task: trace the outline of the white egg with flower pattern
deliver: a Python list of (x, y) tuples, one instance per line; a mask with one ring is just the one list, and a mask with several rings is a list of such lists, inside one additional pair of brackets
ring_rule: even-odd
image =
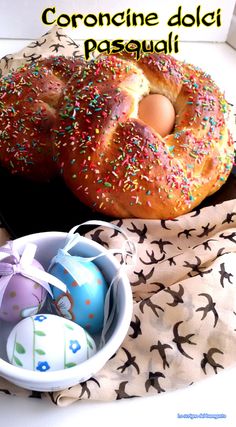
[(89, 359), (92, 355), (96, 353), (96, 345), (93, 339), (82, 327), (71, 321), (61, 317), (51, 314), (39, 314), (24, 319), (17, 324), (12, 330), (7, 341), (7, 353), (9, 362), (16, 366), (26, 369), (41, 372), (52, 371), (70, 368), (79, 364)]

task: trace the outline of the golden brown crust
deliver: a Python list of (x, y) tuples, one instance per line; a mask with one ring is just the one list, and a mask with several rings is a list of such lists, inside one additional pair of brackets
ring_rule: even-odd
[(81, 65), (81, 61), (66, 58), (61, 56), (46, 59), (39, 62), (22, 67), (7, 76), (0, 79), (0, 163), (14, 174), (20, 174), (36, 180), (47, 180), (55, 174), (57, 168), (53, 156), (51, 141), (51, 134), (50, 130), (54, 123), (56, 116), (55, 110), (62, 90), (69, 79), (72, 75)]
[[(221, 187), (229, 175), (233, 160), (233, 142), (227, 126), (228, 105), (218, 88), (208, 75), (192, 66), (179, 62), (169, 55), (145, 55), (137, 62), (130, 57), (101, 57), (88, 66), (83, 72), (76, 73), (67, 86), (59, 105), (58, 123), (55, 129), (55, 147), (60, 167), (67, 184), (81, 201), (98, 211), (115, 217), (172, 218), (192, 210), (196, 206), (206, 197)], [(149, 93), (159, 93), (168, 97), (173, 103), (176, 113), (176, 120), (173, 133), (163, 138), (137, 117), (138, 105), (140, 99)]]

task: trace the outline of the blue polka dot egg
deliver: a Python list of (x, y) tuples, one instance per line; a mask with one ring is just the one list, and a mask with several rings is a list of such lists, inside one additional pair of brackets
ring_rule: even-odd
[(95, 263), (79, 256), (73, 256), (59, 248), (57, 256), (53, 260), (49, 269), (50, 274), (56, 277), (66, 284), (67, 288), (66, 294), (53, 286), (52, 290), (54, 301), (53, 303), (59, 315), (75, 322), (87, 330), (89, 333), (94, 334), (100, 333), (103, 327), (105, 299), (108, 287), (103, 275)]

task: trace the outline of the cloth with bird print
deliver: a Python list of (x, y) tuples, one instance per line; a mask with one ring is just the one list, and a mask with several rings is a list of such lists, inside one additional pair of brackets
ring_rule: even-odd
[(66, 35), (62, 28), (55, 26), (53, 28), (37, 40), (32, 42), (21, 50), (13, 54), (8, 54), (0, 59), (0, 76), (5, 75), (23, 65), (24, 64), (30, 63), (46, 58), (50, 56), (63, 55), (70, 57), (78, 58), (83, 57), (83, 47), (81, 42), (76, 42)]
[[(39, 398), (46, 397), (59, 406), (66, 406), (80, 399), (99, 400), (117, 400), (125, 398), (147, 396), (182, 388), (221, 372), (226, 368), (235, 366), (236, 362), (236, 214), (236, 200), (230, 200), (220, 204), (200, 209), (173, 220), (148, 220), (126, 219), (113, 222), (121, 227), (136, 244), (138, 257), (136, 266), (127, 270), (133, 293), (133, 315), (127, 335), (121, 346), (99, 373), (85, 382), (61, 391), (50, 393), (29, 392), (11, 384), (0, 377), (0, 393), (15, 394)], [(8, 55), (0, 61), (0, 68), (3, 74), (23, 60), (27, 62), (53, 54), (81, 55), (80, 47), (63, 33), (63, 29), (55, 28), (16, 56)], [(86, 237), (95, 240), (106, 248), (121, 248), (119, 233), (99, 228), (88, 233)], [(7, 237), (3, 228), (0, 233), (3, 244)]]
[[(126, 269), (132, 287), (133, 297), (133, 315), (127, 335), (121, 346), (99, 373), (87, 381), (65, 390), (51, 393), (37, 393), (37, 397), (48, 396), (56, 405), (65, 406), (82, 399), (99, 400), (116, 400), (157, 394), (189, 386), (194, 383), (221, 372), (226, 368), (235, 366), (236, 354), (236, 231), (236, 199), (211, 207), (207, 207), (198, 212), (193, 212), (173, 220), (162, 221), (126, 219), (113, 222), (126, 232), (131, 240), (136, 244), (138, 257), (135, 267)], [(122, 239), (116, 231), (111, 231), (100, 227), (87, 233), (86, 237), (95, 240), (106, 248), (120, 248)], [(28, 396), (29, 392), (0, 379), (0, 391), (10, 394), (22, 394)]]
[[(235, 365), (236, 355), (236, 291), (236, 199), (211, 207), (207, 207), (198, 212), (193, 212), (173, 220), (162, 221), (127, 219), (113, 222), (125, 230), (131, 240), (137, 245), (138, 259), (135, 268), (126, 270), (132, 286), (134, 304), (133, 315), (128, 333), (121, 347), (100, 372), (84, 384), (78, 385), (67, 390), (53, 393), (50, 398), (58, 405), (67, 405), (78, 399), (111, 400), (156, 394), (185, 387)], [(110, 231), (100, 228), (85, 235), (108, 248), (120, 248), (121, 241), (117, 232)]]

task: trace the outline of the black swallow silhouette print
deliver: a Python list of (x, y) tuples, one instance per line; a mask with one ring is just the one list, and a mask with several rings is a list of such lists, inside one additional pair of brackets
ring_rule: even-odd
[(138, 280), (137, 281), (132, 283), (132, 286), (138, 286), (142, 284), (146, 284), (148, 280), (152, 277), (154, 270), (154, 266), (145, 276), (144, 271), (142, 268), (139, 272), (135, 272), (134, 270), (134, 274), (138, 276)]
[(159, 258), (157, 259), (155, 256), (155, 252), (153, 250), (149, 252), (150, 251), (146, 250), (146, 254), (149, 260), (150, 261), (144, 261), (141, 257), (140, 260), (144, 265), (147, 265), (156, 264), (164, 260), (165, 258), (165, 254), (164, 254)]
[(141, 229), (132, 222), (131, 221), (132, 228), (127, 228), (128, 231), (132, 233), (135, 233), (139, 238), (138, 242), (136, 243), (143, 243), (147, 238), (147, 234), (146, 236), (147, 231), (147, 227), (145, 223), (142, 229), (141, 227)]
[(226, 234), (225, 236), (225, 233), (220, 234), (219, 238), (220, 237), (224, 239), (227, 239), (234, 243), (236, 243), (236, 239), (235, 241), (236, 236), (236, 232), (232, 232), (231, 234)]
[(221, 263), (220, 266), (220, 271), (219, 269), (220, 277), (220, 283), (223, 288), (225, 283), (224, 280), (225, 282), (225, 280), (229, 282), (227, 283), (233, 284), (232, 280), (230, 279), (233, 278), (233, 274), (231, 273), (226, 272), (225, 267), (225, 263)]
[(190, 359), (194, 359), (183, 349), (183, 345), (185, 344), (192, 345), (196, 345), (196, 343), (192, 342), (191, 339), (195, 334), (194, 333), (185, 335), (186, 336), (181, 336), (179, 333), (179, 326), (184, 322), (182, 321), (178, 321), (173, 327), (173, 333), (174, 337), (173, 342), (177, 344), (176, 345), (180, 353), (184, 356)]
[(201, 367), (204, 373), (206, 374), (206, 366), (209, 365), (214, 371), (216, 375), (217, 373), (217, 369), (222, 368), (220, 369), (224, 369), (224, 367), (220, 364), (215, 361), (213, 357), (213, 355), (218, 353), (219, 354), (223, 355), (224, 353), (220, 350), (216, 348), (211, 348), (206, 352), (208, 353), (203, 353), (203, 358), (201, 361)]
[(186, 229), (178, 233), (178, 237), (181, 238), (179, 237), (183, 235), (188, 239), (189, 237), (193, 237), (192, 236), (191, 232), (197, 230), (194, 228), (190, 228), (192, 229)]
[(203, 246), (203, 247), (205, 251), (207, 250), (211, 251), (212, 249), (211, 244), (210, 246), (210, 242), (217, 242), (217, 240), (215, 239), (209, 239), (193, 247), (193, 249), (198, 248), (202, 246)]
[(228, 223), (226, 224), (234, 223), (234, 219), (233, 221), (234, 216), (236, 216), (236, 212), (230, 212), (232, 213), (227, 213), (225, 220), (221, 223), (224, 224), (225, 224)]
[(90, 388), (89, 387), (89, 383), (92, 382), (94, 382), (100, 389), (100, 385), (98, 381), (94, 378), (90, 378), (90, 379), (81, 383), (80, 382), (81, 388), (81, 393), (79, 397), (80, 400), (82, 398), (84, 394), (86, 394), (88, 399), (90, 398), (91, 394)]
[(180, 283), (179, 286), (179, 290), (177, 291), (173, 290), (171, 286), (169, 289), (169, 287), (165, 289), (165, 292), (171, 295), (173, 299), (173, 300), (170, 304), (169, 302), (166, 304), (172, 307), (176, 307), (178, 304), (182, 304), (184, 302), (182, 296), (183, 298), (184, 293), (184, 289), (182, 285)]
[(127, 368), (132, 367), (136, 370), (137, 374), (141, 373), (140, 372), (140, 369), (138, 365), (135, 361), (136, 360), (136, 356), (132, 356), (131, 354), (126, 348), (122, 347), (122, 349), (125, 353), (127, 358), (126, 362), (121, 366), (118, 367), (117, 370), (121, 370), (121, 373), (123, 373)]
[(151, 244), (157, 244), (159, 248), (160, 253), (162, 254), (162, 253), (166, 254), (166, 252), (164, 248), (167, 245), (173, 245), (172, 242), (168, 241), (163, 241), (162, 238), (159, 240), (157, 240), (151, 241)]
[(169, 364), (167, 360), (166, 354), (166, 350), (168, 349), (172, 349), (172, 346), (168, 344), (162, 344), (158, 339), (158, 343), (156, 345), (152, 345), (150, 348), (150, 352), (157, 350), (158, 351), (163, 363), (163, 370), (164, 368), (164, 371), (167, 366), (169, 369)]
[(215, 225), (211, 227), (210, 228), (210, 223), (209, 223), (205, 226), (200, 227), (203, 229), (203, 232), (197, 236), (197, 237), (201, 238), (207, 236), (207, 238), (209, 234), (215, 230), (216, 226), (217, 225)]
[(130, 382), (126, 381), (124, 381), (119, 384), (119, 388), (115, 390), (115, 392), (117, 395), (116, 400), (131, 398), (138, 397), (137, 395), (130, 395), (125, 391), (126, 385)]
[(64, 49), (65, 48), (62, 44), (58, 43), (54, 43), (56, 44), (52, 44), (52, 45), (48, 47), (53, 50), (51, 51), (54, 52), (58, 53), (60, 49)]
[(160, 378), (165, 378), (165, 375), (161, 372), (149, 372), (149, 376), (148, 379), (145, 383), (145, 388), (147, 392), (149, 391), (150, 387), (153, 387), (157, 392), (158, 393), (165, 392), (165, 391), (161, 386), (159, 380), (160, 382)]
[(130, 326), (133, 330), (133, 333), (129, 335), (130, 337), (134, 339), (138, 337), (140, 335), (142, 335), (141, 326), (141, 322), (137, 315), (135, 315), (135, 321), (131, 321)]
[[(193, 277), (197, 275), (201, 275), (199, 276), (203, 277), (203, 275), (209, 274), (212, 272), (212, 268), (207, 270), (203, 271), (204, 267), (201, 267), (201, 260), (199, 257), (195, 256), (197, 262), (196, 263), (196, 264), (191, 263), (187, 261), (185, 261), (184, 267), (192, 269), (191, 270), (188, 274), (189, 277)], [(195, 274), (193, 276), (193, 273), (197, 273)]]
[(218, 320), (219, 316), (216, 310), (215, 306), (216, 304), (213, 300), (210, 294), (202, 293), (198, 295), (206, 298), (208, 303), (206, 306), (197, 308), (196, 311), (197, 312), (198, 312), (202, 311), (203, 313), (201, 320), (204, 320), (208, 314), (208, 313), (212, 313), (214, 317), (214, 323), (213, 327), (215, 328), (216, 325)]

